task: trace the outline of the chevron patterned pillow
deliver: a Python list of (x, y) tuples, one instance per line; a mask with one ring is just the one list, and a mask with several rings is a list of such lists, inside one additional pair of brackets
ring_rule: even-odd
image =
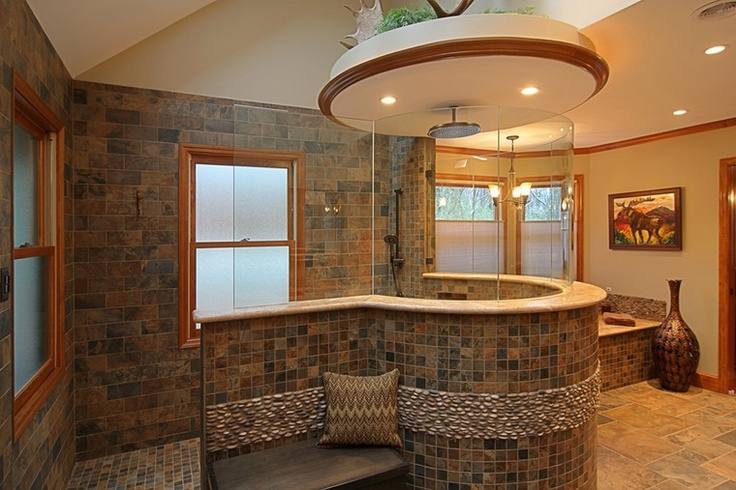
[(325, 425), (325, 429), (320, 441), (320, 445), (381, 446), (401, 447), (401, 441), (398, 434), (398, 410), (397, 406), (399, 371), (395, 370), (382, 375), (365, 377), (343, 375), (327, 372), (323, 373), (323, 380), (327, 405)]

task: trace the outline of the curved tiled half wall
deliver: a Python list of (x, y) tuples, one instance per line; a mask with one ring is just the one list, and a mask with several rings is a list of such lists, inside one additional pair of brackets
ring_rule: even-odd
[(458, 314), (382, 309), (369, 302), (365, 307), (219, 320), (205, 325), (205, 367), (209, 457), (218, 458), (289, 443), (294, 440), (314, 436), (323, 427), (324, 405), (320, 375), (325, 371), (356, 375), (373, 375), (397, 368), (402, 374), (400, 400), (402, 454), (412, 466), (410, 481), (412, 488), (444, 488), (452, 484), (475, 484), (486, 487), (514, 484), (544, 488), (594, 488), (596, 476), (594, 448), (595, 436), (595, 409), (600, 388), (597, 351), (598, 339), (597, 308), (594, 303), (560, 311)]

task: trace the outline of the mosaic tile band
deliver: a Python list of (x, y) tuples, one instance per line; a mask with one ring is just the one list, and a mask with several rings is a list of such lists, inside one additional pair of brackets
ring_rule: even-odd
[[(537, 437), (579, 427), (592, 418), (597, 408), (601, 385), (600, 373), (598, 368), (594, 375), (579, 383), (567, 387), (522, 393), (501, 394), (453, 393), (400, 386), (399, 392), (399, 425), (403, 429), (456, 439), (517, 439), (525, 437)], [(215, 405), (207, 408), (207, 451), (234, 450), (242, 446), (296, 436), (323, 428), (326, 407), (323, 387), (316, 388)]]

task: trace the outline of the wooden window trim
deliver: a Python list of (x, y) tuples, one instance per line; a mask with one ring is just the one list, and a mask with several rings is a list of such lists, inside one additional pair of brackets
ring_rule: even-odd
[[(240, 149), (202, 145), (182, 144), (180, 148), (179, 165), (179, 295), (179, 344), (182, 349), (199, 347), (199, 334), (194, 330), (191, 312), (195, 303), (195, 255), (198, 248), (233, 248), (290, 246), (290, 300), (297, 300), (303, 297), (305, 270), (306, 264), (304, 254), (305, 162), (305, 154), (296, 152)], [(194, 240), (196, 227), (195, 178), (193, 168), (196, 162), (203, 160), (210, 164), (278, 167), (288, 169), (288, 181), (296, 186), (296, 192), (289, 192), (289, 227), (287, 240), (276, 241), (220, 242), (198, 242)]]
[[(40, 168), (37, 182), (42, 186), (39, 193), (38, 243), (31, 247), (13, 250), (13, 259), (11, 263), (11, 277), (15, 277), (13, 267), (16, 259), (40, 256), (50, 257), (48, 266), (49, 306), (49, 359), (13, 398), (13, 437), (16, 441), (32, 421), (34, 416), (48, 398), (64, 374), (64, 226), (64, 155), (65, 135), (63, 123), (29, 85), (14, 71), (13, 76), (13, 127), (17, 122), (41, 141), (38, 155)], [(55, 178), (55, 216), (54, 245), (44, 246), (48, 239), (45, 220), (47, 191), (45, 171), (47, 167), (46, 156), (46, 138), (51, 133), (55, 133)], [(11, 322), (14, 322), (14, 309), (11, 307)], [(11, 346), (15, 345), (12, 331)], [(12, 376), (14, 380), (14, 362)]]

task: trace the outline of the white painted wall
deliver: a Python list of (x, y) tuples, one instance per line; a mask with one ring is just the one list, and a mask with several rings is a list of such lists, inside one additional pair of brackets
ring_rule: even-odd
[(316, 107), (316, 97), (328, 77), (332, 64), (346, 50), (337, 42), (356, 28), (353, 17), (343, 6), (346, 0), (284, 0), (261, 2), (249, 0), (218, 0), (78, 76), (82, 80), (129, 86), (158, 89), (301, 107)]

